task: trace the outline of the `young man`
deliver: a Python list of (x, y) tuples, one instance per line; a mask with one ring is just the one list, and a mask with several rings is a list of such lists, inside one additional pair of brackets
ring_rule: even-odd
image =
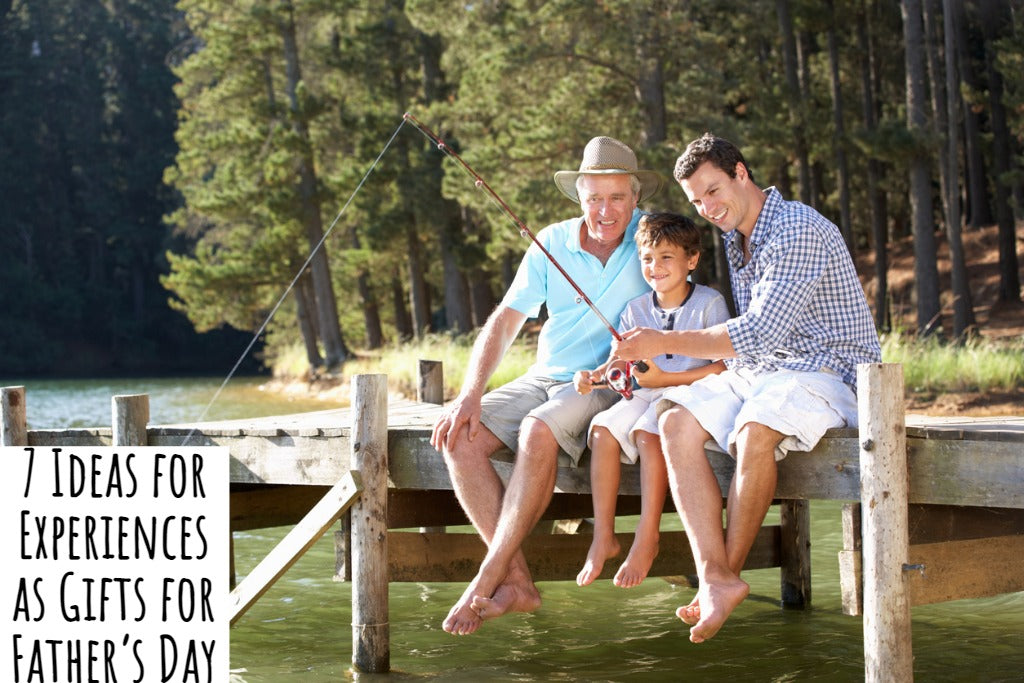
[[(577, 293), (535, 244), (530, 245), (510, 289), (478, 335), (460, 393), (435, 424), (430, 443), (443, 452), (457, 498), (489, 549), (477, 573), (442, 625), (447, 632), (461, 636), (476, 631), (483, 621), (513, 611), (535, 611), (541, 600), (521, 551), (522, 542), (539, 520), (552, 496), (560, 450), (577, 460), (584, 447), (585, 432), (593, 415), (609, 406), (614, 397), (599, 391), (585, 397), (575, 393), (571, 381), (576, 370), (595, 366), (608, 356), (611, 334), (595, 314), (577, 301)], [(647, 288), (639, 271), (633, 238), (640, 215), (636, 205), (656, 193), (662, 181), (654, 171), (639, 170), (635, 154), (627, 145), (608, 137), (597, 137), (587, 144), (579, 170), (556, 172), (555, 185), (581, 207), (583, 215), (549, 226), (538, 233), (539, 241), (608, 318), (617, 319), (626, 303)], [(485, 395), (485, 385), (527, 318), (537, 315), (543, 303), (549, 312), (538, 339), (537, 360), (525, 376)], [(489, 456), (506, 446), (516, 451), (515, 465), (505, 490)]]
[[(658, 553), (661, 514), (668, 486), (665, 463), (658, 431), (657, 416), (653, 406), (669, 386), (688, 384), (725, 368), (724, 364), (677, 354), (663, 354), (647, 361), (648, 371), (632, 370), (641, 388), (632, 393), (631, 400), (622, 400), (593, 418), (590, 429), (592, 499), (594, 507), (594, 536), (584, 566), (577, 576), (578, 586), (588, 585), (600, 575), (605, 561), (619, 554), (620, 548), (614, 529), (616, 505), (621, 472), (620, 461), (641, 464), (641, 514), (629, 554), (614, 576), (614, 585), (627, 588), (641, 584)], [(662, 329), (702, 329), (725, 321), (729, 315), (724, 298), (712, 288), (687, 281), (700, 258), (700, 231), (687, 216), (660, 212), (642, 217), (635, 237), (643, 276), (652, 290), (629, 302), (619, 321), (620, 332), (640, 326)], [(578, 392), (584, 395), (604, 380), (610, 365), (621, 366), (622, 360), (611, 359), (595, 370), (577, 372), (573, 380)]]
[[(691, 143), (676, 164), (674, 176), (699, 214), (723, 231), (738, 317), (706, 330), (672, 331), (637, 329), (626, 334), (622, 343), (613, 343), (613, 353), (624, 358), (644, 358), (667, 352), (726, 359), (727, 371), (692, 384), (668, 390), (659, 404), (661, 431), (672, 495), (690, 541), (700, 583), (695, 599), (676, 613), (690, 627), (690, 641), (697, 643), (713, 637), (750, 590), (739, 574), (775, 493), (776, 463), (790, 450), (811, 450), (828, 428), (856, 425), (856, 365), (881, 361), (878, 337), (853, 264), (837, 227), (804, 203), (784, 200), (776, 188), (759, 189), (740, 151), (731, 142), (706, 134)], [(704, 443), (710, 438), (736, 458), (736, 472), (726, 500), (727, 531), (723, 536), (720, 489), (704, 452)]]

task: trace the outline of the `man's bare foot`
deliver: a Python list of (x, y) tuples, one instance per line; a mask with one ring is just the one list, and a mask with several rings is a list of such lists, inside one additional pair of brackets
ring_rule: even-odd
[(541, 597), (535, 585), (531, 583), (523, 584), (504, 583), (498, 587), (493, 596), (489, 598), (478, 596), (474, 597), (471, 603), (472, 608), (479, 616), (481, 620), (489, 620), (513, 612), (533, 612), (541, 605)]
[(630, 588), (639, 585), (646, 577), (659, 551), (659, 545), (657, 539), (643, 538), (637, 535), (626, 559), (617, 571), (613, 580), (614, 585), (624, 588)]
[(504, 583), (498, 586), (492, 597), (483, 597), (475, 592), (477, 582), (472, 582), (456, 604), (452, 607), (443, 623), (443, 630), (454, 635), (468, 635), (478, 630), (484, 620), (492, 619), (510, 612), (531, 612), (537, 609), (541, 603), (540, 595), (533, 582), (519, 583)]
[[(709, 579), (705, 577), (698, 592), (699, 608), (699, 620), (690, 630), (690, 641), (696, 643), (700, 643), (714, 636), (723, 625), (731, 613), (749, 594), (749, 585), (737, 576), (731, 574), (715, 579)], [(693, 607), (694, 603), (686, 607)]]
[(693, 600), (688, 605), (682, 606), (677, 609), (676, 614), (682, 621), (692, 626), (697, 624), (700, 618), (700, 608), (698, 596), (694, 596)]
[(588, 585), (598, 578), (602, 572), (605, 561), (619, 554), (621, 547), (614, 534), (610, 534), (605, 537), (595, 536), (590, 547), (584, 566), (577, 576), (576, 581), (579, 586), (584, 586)]

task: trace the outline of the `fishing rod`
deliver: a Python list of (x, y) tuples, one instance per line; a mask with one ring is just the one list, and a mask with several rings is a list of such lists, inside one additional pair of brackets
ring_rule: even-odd
[[(436, 145), (438, 149), (456, 161), (473, 177), (475, 186), (484, 190), (515, 225), (523, 236), (529, 238), (541, 251), (560, 273), (577, 294), (577, 303), (584, 302), (596, 315), (617, 341), (623, 341), (622, 337), (576, 282), (571, 277), (520, 218), (515, 214), (507, 204), (476, 171), (471, 168), (459, 155), (428, 127), (417, 119), (410, 113), (404, 113), (403, 119), (415, 127)], [(624, 382), (617, 376), (615, 382), (609, 381), (608, 384), (614, 388), (619, 385), (631, 388), (631, 381)], [(649, 369), (644, 361), (632, 361), (632, 365), (642, 372)], [(625, 372), (626, 379), (630, 379), (629, 364)], [(629, 398), (627, 392), (616, 388), (618, 392)]]

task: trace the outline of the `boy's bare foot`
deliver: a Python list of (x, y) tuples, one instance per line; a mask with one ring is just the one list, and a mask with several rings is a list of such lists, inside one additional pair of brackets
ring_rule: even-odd
[(595, 536), (592, 542), (584, 565), (577, 576), (576, 581), (579, 586), (584, 586), (588, 585), (598, 578), (602, 572), (605, 561), (619, 554), (621, 547), (614, 534), (610, 534), (606, 537)]
[[(702, 581), (698, 594), (699, 605), (698, 609), (699, 620), (690, 630), (690, 641), (696, 643), (700, 643), (714, 636), (723, 625), (732, 612), (749, 594), (749, 585), (737, 576), (729, 575), (718, 579)], [(682, 618), (678, 612), (694, 607), (694, 602), (676, 612)]]
[(639, 585), (646, 577), (659, 551), (659, 545), (657, 539), (646, 539), (637, 535), (626, 559), (616, 573), (613, 582), (617, 587), (630, 588)]

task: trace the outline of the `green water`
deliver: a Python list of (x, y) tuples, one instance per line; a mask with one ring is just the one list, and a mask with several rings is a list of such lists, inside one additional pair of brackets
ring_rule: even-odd
[[(541, 582), (544, 605), (534, 614), (509, 616), (486, 624), (474, 635), (456, 638), (441, 630), (441, 621), (464, 587), (459, 584), (391, 584), (390, 593), (391, 680), (500, 681), (851, 681), (863, 680), (862, 620), (841, 614), (837, 554), (842, 544), (838, 502), (811, 503), (812, 526), (813, 608), (801, 611), (779, 608), (779, 570), (761, 570), (745, 573), (753, 591), (714, 639), (698, 646), (687, 642), (687, 628), (672, 615), (675, 608), (691, 599), (692, 591), (651, 578), (635, 589), (617, 589), (607, 579), (583, 589), (570, 582)], [(351, 585), (333, 582), (334, 546), (329, 533), (292, 567), (231, 629), (231, 664), (235, 683), (262, 683), (385, 679), (351, 672)], [(25, 384), (30, 429), (109, 425), (111, 394), (150, 393), (153, 424), (195, 421), (206, 410), (206, 420), (332, 408), (320, 402), (289, 401), (259, 390), (259, 380), (235, 379), (210, 406), (220, 380), (162, 380), (43, 382), (0, 381), (0, 385)], [(913, 608), (914, 673), (917, 681), (1024, 681), (1024, 592), (982, 600), (966, 600)], [(287, 527), (235, 534), (236, 571), (240, 580), (288, 531)], [(666, 515), (664, 528), (678, 528), (678, 521)], [(627, 519), (618, 530), (629, 530)]]

